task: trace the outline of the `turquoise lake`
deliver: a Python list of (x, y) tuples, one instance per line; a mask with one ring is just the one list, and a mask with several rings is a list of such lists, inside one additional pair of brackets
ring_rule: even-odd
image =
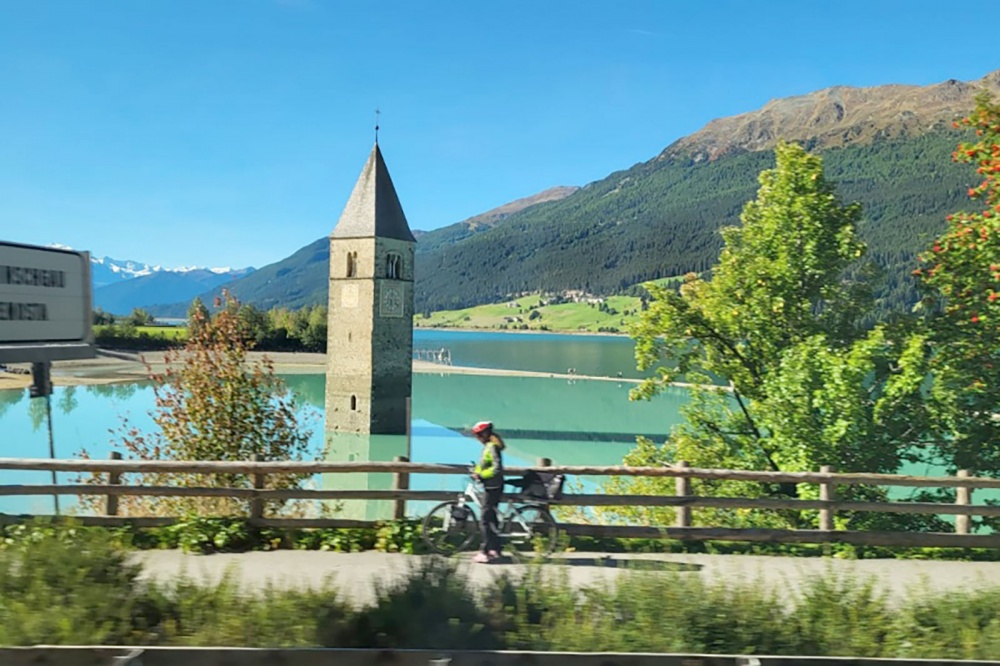
[[(618, 464), (641, 434), (662, 442), (680, 419), (680, 409), (688, 399), (687, 390), (674, 387), (651, 401), (629, 402), (628, 393), (634, 383), (626, 381), (435, 373), (416, 373), (413, 381), (411, 457), (412, 461), (466, 464), (480, 453), (478, 443), (455, 432), (483, 419), (493, 420), (507, 441), (506, 465), (533, 465), (539, 457), (551, 458), (555, 464)], [(625, 337), (417, 330), (414, 335), (414, 348), (449, 349), (454, 365), (562, 373), (573, 367), (578, 375), (636, 378), (632, 341)], [(146, 383), (122, 384), (57, 388), (52, 398), (56, 458), (76, 457), (84, 448), (95, 458), (108, 458), (124, 415), (141, 430), (152, 431), (153, 393)], [(49, 452), (43, 400), (29, 400), (26, 391), (0, 391), (0, 457), (48, 458)], [(323, 375), (287, 375), (283, 377), (303, 402), (302, 423), (313, 431), (311, 441), (317, 456), (321, 454), (324, 384)], [(0, 513), (52, 513), (52, 497), (0, 497)], [(461, 476), (415, 475), (410, 482), (413, 489), (460, 490), (468, 480)], [(50, 484), (50, 472), (0, 472), (0, 484)], [(595, 490), (599, 479), (571, 479), (589, 491)], [(905, 473), (935, 475), (934, 468), (913, 466)], [(407, 510), (414, 515), (427, 507), (410, 502)], [(72, 496), (60, 497), (62, 509), (73, 506)], [(60, 474), (59, 483), (71, 482), (73, 474)], [(996, 493), (976, 493), (976, 502)], [(910, 494), (910, 489), (898, 489), (897, 498)], [(316, 485), (332, 487), (329, 477)]]
[[(649, 402), (629, 402), (628, 393), (634, 382), (617, 381), (437, 373), (416, 373), (413, 381), (411, 459), (418, 462), (467, 463), (479, 454), (478, 443), (455, 432), (481, 419), (492, 419), (507, 442), (506, 465), (531, 465), (540, 457), (551, 458), (555, 464), (618, 464), (634, 444), (636, 434), (663, 440), (679, 419), (679, 408), (688, 400), (685, 389), (673, 389)], [(563, 373), (572, 367), (578, 375), (640, 377), (635, 368), (632, 341), (624, 337), (415, 330), (414, 348), (449, 349), (454, 365)], [(108, 458), (123, 417), (142, 430), (152, 430), (153, 391), (147, 383), (137, 383), (56, 388), (52, 399), (56, 457), (77, 457), (84, 448), (94, 458)], [(3, 457), (48, 458), (48, 441), (43, 400), (29, 400), (26, 391), (0, 391), (0, 444)], [(324, 375), (283, 375), (283, 379), (304, 402), (303, 423), (313, 431), (312, 442), (317, 455), (322, 451)], [(0, 513), (51, 513), (52, 497), (0, 497)], [(413, 489), (460, 490), (467, 480), (459, 476), (415, 475), (410, 483)], [(50, 472), (0, 472), (1, 484), (51, 483)], [(62, 508), (73, 505), (73, 497), (61, 496)], [(69, 483), (74, 474), (59, 474), (59, 483)], [(595, 479), (578, 479), (587, 488), (595, 487)]]

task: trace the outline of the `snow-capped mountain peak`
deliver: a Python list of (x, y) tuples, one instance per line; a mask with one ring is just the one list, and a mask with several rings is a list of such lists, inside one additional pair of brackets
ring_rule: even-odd
[(244, 271), (246, 269), (234, 269), (230, 267), (209, 267), (188, 266), (184, 267), (180, 267), (171, 269), (165, 269), (173, 272), (184, 273), (200, 270), (204, 270), (221, 275), (232, 273), (236, 273)]
[[(218, 275), (230, 275), (238, 277), (253, 271), (253, 268), (236, 269), (229, 267), (213, 267), (183, 266), (175, 268), (167, 268), (159, 264), (155, 265), (133, 260), (119, 260), (107, 256), (101, 257), (91, 254), (91, 269), (93, 285), (95, 289), (118, 282), (146, 276), (161, 272), (186, 274), (198, 271), (205, 271)], [(73, 248), (64, 244), (52, 243), (48, 246), (59, 249), (73, 250)]]

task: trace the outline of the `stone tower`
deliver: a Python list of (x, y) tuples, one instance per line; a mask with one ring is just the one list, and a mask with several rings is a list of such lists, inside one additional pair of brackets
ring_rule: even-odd
[[(330, 260), (328, 342), (325, 405), (325, 427), (328, 459), (342, 461), (392, 460), (394, 455), (409, 455), (405, 435), (408, 431), (408, 400), (411, 396), (412, 368), (414, 247), (416, 241), (409, 228), (377, 141), (330, 238)], [(378, 488), (385, 484), (384, 475), (337, 475), (323, 484), (344, 488)], [(382, 511), (374, 509), (379, 503), (369, 502), (362, 514), (371, 518)]]

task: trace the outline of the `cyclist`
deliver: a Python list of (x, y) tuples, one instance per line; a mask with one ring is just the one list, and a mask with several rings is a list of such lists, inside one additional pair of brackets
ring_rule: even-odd
[(480, 462), (474, 468), (473, 477), (484, 485), (484, 494), (481, 519), (482, 539), (482, 550), (473, 558), (476, 563), (487, 563), (500, 558), (500, 539), (497, 510), (503, 494), (504, 484), (504, 473), (502, 459), (502, 451), (505, 445), (501, 437), (494, 432), (492, 421), (480, 421), (473, 426), (472, 431), (483, 446)]

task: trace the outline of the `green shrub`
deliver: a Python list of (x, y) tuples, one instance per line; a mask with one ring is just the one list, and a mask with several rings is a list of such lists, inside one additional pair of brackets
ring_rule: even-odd
[(316, 645), (319, 641), (317, 628), (329, 625), (331, 618), (345, 618), (348, 611), (328, 584), (314, 590), (281, 590), (271, 587), (254, 594), (246, 593), (238, 580), (229, 574), (216, 584), (201, 584), (184, 577), (169, 584), (141, 581), (141, 567), (130, 562), (121, 532), (39, 522), (5, 529), (4, 547), (0, 552), (0, 645), (61, 644), (153, 644), (176, 645), (270, 646)]
[(315, 589), (279, 589), (269, 585), (255, 593), (249, 593), (235, 576), (228, 575), (215, 584), (200, 584), (186, 578), (167, 584), (151, 584), (144, 593), (144, 614), (139, 619), (145, 632), (157, 644), (190, 646), (289, 647), (317, 645), (321, 639), (318, 629), (329, 624), (334, 619), (344, 620), (350, 608), (339, 600), (334, 590), (327, 584)]
[(790, 640), (785, 609), (773, 593), (760, 584), (707, 583), (699, 577), (670, 573), (628, 572), (613, 582), (574, 591), (565, 573), (555, 577), (532, 574), (529, 585), (507, 593), (506, 611), (517, 618), (516, 625), (508, 634), (509, 648), (569, 651), (694, 652), (741, 654), (779, 653)]
[(340, 529), (325, 529), (305, 530), (293, 535), (294, 548), (300, 550), (314, 550), (338, 552), (361, 552), (373, 549), (376, 539), (375, 530), (355, 528), (342, 528)]
[(893, 613), (885, 592), (879, 589), (872, 579), (862, 580), (846, 575), (836, 575), (829, 568), (825, 576), (810, 580), (795, 605), (795, 611), (789, 618), (789, 625), (793, 629), (798, 648), (804, 654), (892, 656), (892, 646), (887, 643), (893, 620)]
[[(571, 582), (569, 567), (530, 566), (517, 573), (506, 572), (484, 587), (473, 586), (451, 559), (420, 558), (403, 577), (377, 586), (375, 602), (353, 609), (327, 582), (314, 589), (248, 589), (232, 572), (211, 585), (184, 577), (166, 583), (144, 581), (125, 547), (134, 535), (125, 530), (84, 529), (73, 525), (41, 521), (5, 528), (0, 553), (0, 645), (59, 644), (109, 644), (274, 647), (310, 646), (442, 649), (522, 649), (560, 651), (693, 652), (724, 654), (848, 655), (863, 657), (995, 659), (1000, 655), (1000, 587), (960, 590), (947, 594), (915, 593), (893, 604), (875, 582), (829, 571), (803, 583), (800, 589), (768, 587), (758, 580), (714, 580), (678, 571), (625, 571), (604, 583), (582, 587)], [(370, 546), (408, 543), (407, 526), (366, 532)], [(309, 533), (321, 541), (353, 532), (319, 530)], [(272, 532), (270, 538), (288, 541), (288, 534)]]
[(417, 562), (403, 580), (377, 586), (375, 605), (360, 610), (345, 624), (337, 621), (332, 629), (323, 630), (324, 645), (330, 647), (361, 647), (489, 650), (503, 648), (503, 638), (464, 576), (459, 574), (453, 561), (432, 557)]
[(43, 523), (23, 527), (29, 536), (7, 545), (0, 553), (0, 644), (65, 643), (98, 643), (111, 644), (127, 642), (131, 634), (130, 619), (137, 602), (136, 584), (141, 568), (128, 562), (127, 553), (109, 532), (52, 527)]
[[(73, 527), (78, 531), (95, 530), (106, 534), (116, 543), (134, 549), (180, 549), (195, 553), (266, 551), (285, 548), (339, 552), (360, 552), (371, 550), (412, 554), (426, 553), (426, 549), (420, 536), (419, 522), (411, 520), (388, 521), (364, 528), (346, 528), (260, 529), (241, 518), (190, 516), (170, 526), (153, 528), (135, 528)], [(800, 557), (835, 557), (841, 559), (881, 559), (888, 558), (933, 560), (1000, 561), (1000, 550), (983, 548), (900, 548), (857, 546), (846, 544), (776, 544), (712, 541), (682, 541), (667, 539), (640, 539), (598, 538), (563, 535), (559, 547), (567, 551), (613, 553), (677, 553), (766, 555)], [(35, 531), (51, 529), (55, 523), (44, 520), (0, 527), (0, 550), (33, 535)]]

